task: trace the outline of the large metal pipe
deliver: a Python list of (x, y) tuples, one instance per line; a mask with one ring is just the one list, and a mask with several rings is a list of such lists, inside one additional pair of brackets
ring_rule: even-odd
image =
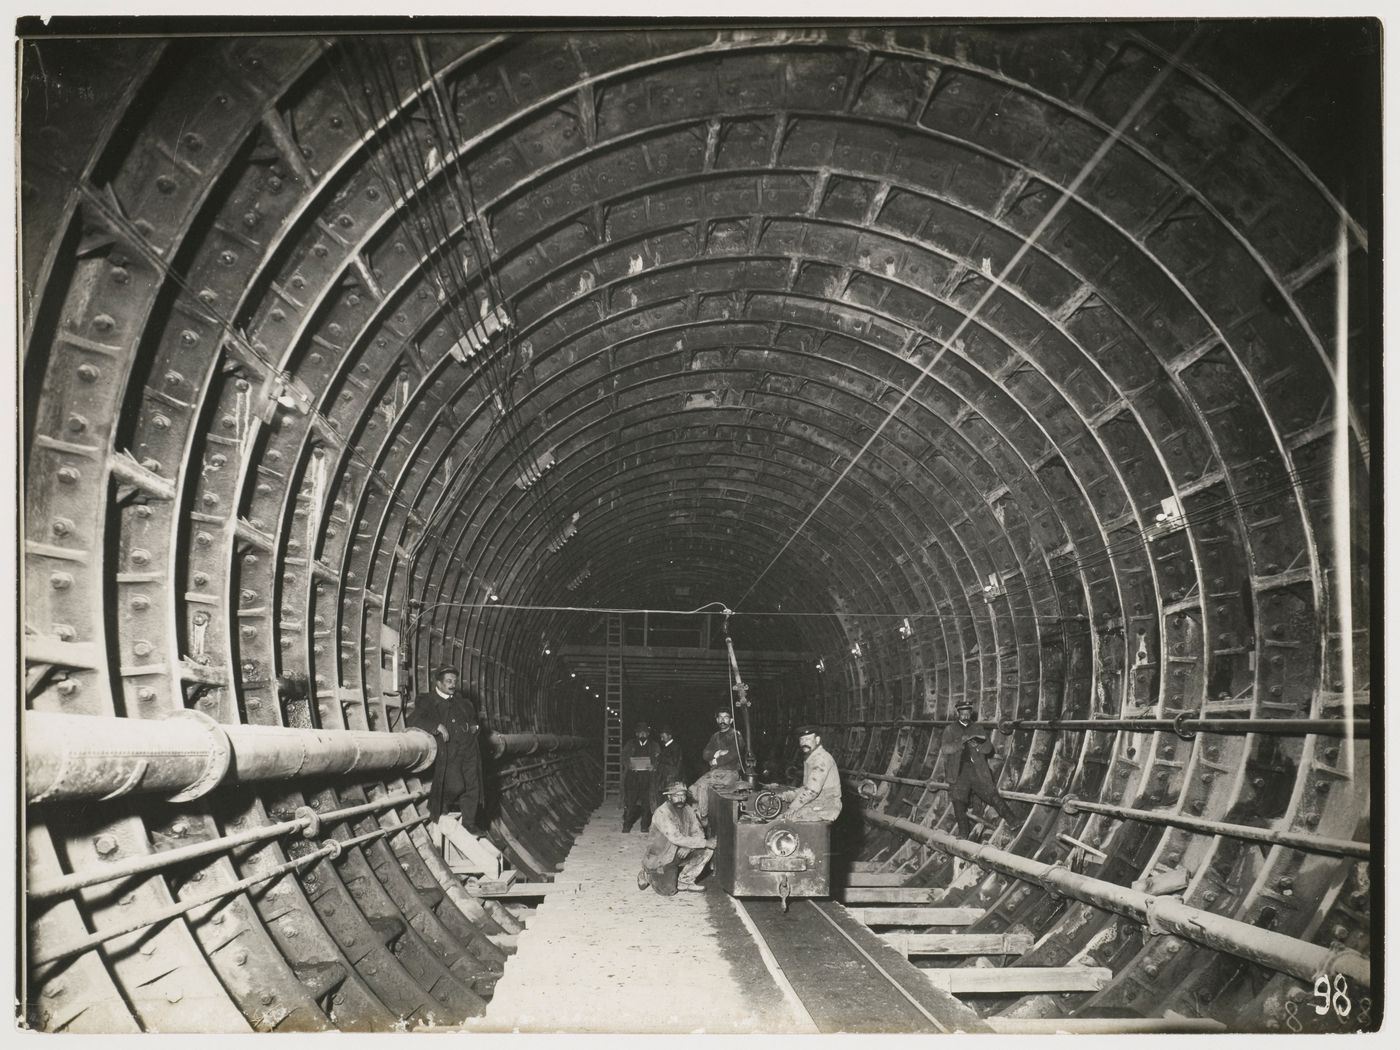
[(137, 792), (162, 794), (171, 801), (187, 801), (205, 795), (221, 782), (243, 783), (356, 773), (421, 772), (432, 766), (437, 744), (430, 733), (415, 728), (401, 733), (361, 731), (300, 730), (275, 727), (220, 724), (199, 712), (186, 710), (161, 721), (29, 711), (24, 715), (26, 796), (30, 803), (80, 799), (106, 799)]
[(591, 744), (587, 738), (576, 736), (541, 733), (501, 733), (491, 732), (486, 739), (493, 757), (501, 757), (505, 755), (524, 755), (553, 752), (560, 750), (577, 750)]
[(1119, 914), (1147, 926), (1150, 932), (1174, 934), (1208, 948), (1228, 953), (1308, 982), (1323, 973), (1341, 973), (1365, 987), (1371, 987), (1370, 961), (1351, 949), (1332, 951), (1319, 945), (1196, 908), (1170, 896), (1156, 896), (988, 846), (983, 846), (906, 820), (867, 810), (863, 818), (871, 824), (896, 830), (951, 855), (960, 857), (981, 867), (1037, 884), (1056, 894)]

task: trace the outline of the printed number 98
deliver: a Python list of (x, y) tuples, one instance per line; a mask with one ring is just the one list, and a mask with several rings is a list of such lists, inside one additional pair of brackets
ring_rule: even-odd
[(1327, 1014), (1331, 1010), (1344, 1019), (1351, 1014), (1352, 1004), (1347, 995), (1348, 985), (1344, 975), (1338, 974), (1332, 980), (1325, 974), (1320, 974), (1314, 981), (1314, 997), (1321, 1001), (1314, 1005), (1315, 1013), (1320, 1016)]

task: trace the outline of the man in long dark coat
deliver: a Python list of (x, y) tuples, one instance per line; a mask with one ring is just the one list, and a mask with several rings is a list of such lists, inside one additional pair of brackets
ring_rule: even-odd
[(632, 826), (639, 816), (642, 822), (641, 829), (643, 833), (649, 832), (653, 807), (651, 788), (659, 746), (651, 737), (649, 724), (642, 720), (636, 724), (634, 738), (624, 744), (621, 755), (623, 771), (623, 811), (622, 832), (630, 832)]
[(685, 782), (683, 755), (670, 727), (663, 724), (658, 731), (658, 754), (655, 770), (652, 777), (653, 800), (653, 809), (665, 802), (665, 791), (668, 785), (678, 781)]
[(469, 698), (457, 695), (459, 676), (452, 668), (441, 668), (435, 673), (433, 691), (419, 694), (407, 721), (407, 726), (424, 729), (439, 738), (438, 753), (432, 769), (432, 784), (429, 799), (430, 815), (435, 821), (451, 808), (460, 808), (463, 824), (475, 832), (482, 793), (482, 769), (480, 745), (480, 725), (476, 708)]
[(956, 705), (957, 721), (946, 728), (940, 742), (940, 751), (943, 756), (943, 772), (950, 785), (949, 795), (961, 838), (970, 839), (972, 834), (972, 823), (967, 811), (969, 801), (975, 795), (985, 804), (989, 804), (1010, 824), (1017, 827), (1022, 821), (1009, 802), (1001, 796), (987, 762), (987, 756), (996, 753), (990, 738), (990, 728), (978, 725), (974, 719), (975, 705), (964, 700)]

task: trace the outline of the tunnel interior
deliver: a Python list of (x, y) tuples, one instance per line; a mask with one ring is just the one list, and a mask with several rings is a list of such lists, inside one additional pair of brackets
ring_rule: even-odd
[[(603, 791), (601, 740), (634, 717), (676, 721), (693, 752), (726, 690), (725, 633), (751, 673), (753, 731), (781, 763), (792, 724), (814, 721), (870, 810), (936, 830), (954, 827), (946, 795), (914, 786), (937, 775), (938, 736), (961, 700), (999, 729), (1001, 788), (1047, 799), (998, 841), (1043, 864), (1083, 864), (1063, 836), (1103, 852), (1094, 877), (1123, 886), (1183, 872), (1185, 903), (1337, 953), (1371, 956), (1373, 767), (1370, 628), (1375, 614), (1371, 452), (1379, 329), (1379, 24), (1365, 20), (666, 27), (151, 37), (67, 31), (61, 21), (21, 36), (19, 62), (25, 712), (161, 722), (192, 711), (220, 726), (389, 734), (438, 667), (453, 666), (501, 739), (585, 738), (543, 759), (505, 747), (488, 793), (492, 835), (523, 872), (551, 872)], [(22, 1017), (54, 1031), (369, 1029), (479, 1012), (513, 917), (463, 896), (419, 825), (421, 798), (346, 819), (334, 854), (229, 903), (43, 963), (60, 947), (306, 856), (315, 842), (276, 842), (28, 903)], [(1011, 875), (962, 866), (896, 828), (872, 823), (856, 847), (987, 909), (978, 929), (1034, 933), (1033, 965), (1091, 958), (1115, 976), (1095, 994), (995, 1002), (994, 1009), (1217, 1018), (1237, 1030), (1274, 1029), (1309, 983), (1228, 948), (1165, 935)], [(138, 796), (26, 807), (27, 878), (44, 884), (112, 862), (415, 791), (423, 771), (402, 768), (381, 778), (289, 778), (182, 802)], [(610, 715), (609, 648), (640, 654)], [(1172, 821), (1179, 817), (1294, 836), (1262, 844)], [(1287, 731), (1211, 731), (1229, 719), (1277, 721)]]

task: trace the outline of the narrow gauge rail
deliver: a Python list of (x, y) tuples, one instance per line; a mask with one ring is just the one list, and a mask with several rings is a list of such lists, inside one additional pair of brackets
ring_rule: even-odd
[(950, 994), (934, 987), (899, 951), (882, 940), (835, 901), (795, 900), (786, 914), (777, 899), (733, 899), (754, 936), (777, 982), (784, 987), (794, 1011), (810, 1020), (811, 1030), (823, 1034), (843, 1032), (919, 1033), (988, 1032), (992, 1030), (976, 1013)]

